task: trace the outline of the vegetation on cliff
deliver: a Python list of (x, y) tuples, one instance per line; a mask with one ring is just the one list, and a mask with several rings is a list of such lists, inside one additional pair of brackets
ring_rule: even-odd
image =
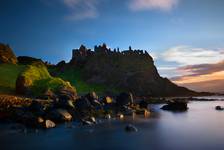
[(161, 77), (158, 72), (154, 64), (152, 57), (146, 51), (140, 50), (133, 50), (129, 46), (129, 50), (125, 50), (121, 51), (121, 53), (119, 49), (114, 49), (113, 51), (104, 44), (101, 46), (95, 46), (94, 51), (88, 49), (83, 45), (78, 49), (73, 50), (73, 56), (69, 64), (71, 66), (82, 69), (84, 73), (83, 77), (86, 82), (90, 84), (101, 84), (106, 85), (110, 88), (119, 88), (132, 93), (137, 96), (184, 96), (193, 95), (197, 94), (197, 93), (186, 88), (177, 86), (166, 78)]
[(0, 94), (14, 94), (15, 92), (15, 88), (17, 76), (27, 67), (24, 65), (7, 64), (0, 64)]
[(60, 78), (56, 78), (51, 76), (48, 71), (44, 64), (37, 62), (30, 65), (28, 65), (26, 69), (18, 76), (16, 83), (16, 91), (20, 94), (32, 95), (37, 96), (42, 96), (48, 91), (52, 91), (50, 92), (56, 93), (62, 88), (70, 89), (71, 90), (75, 92), (76, 92), (76, 89), (70, 85), (70, 83), (65, 81)]

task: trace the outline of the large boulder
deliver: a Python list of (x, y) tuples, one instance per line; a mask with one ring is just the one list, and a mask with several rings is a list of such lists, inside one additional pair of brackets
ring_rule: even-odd
[(133, 97), (131, 93), (127, 93), (123, 92), (125, 93), (121, 93), (117, 96), (116, 101), (117, 105), (121, 106), (128, 105), (133, 103)]
[(50, 111), (49, 111), (45, 117), (48, 119), (52, 120), (56, 122), (57, 122), (71, 121), (72, 120), (72, 116), (67, 110), (63, 109), (54, 109)]
[(17, 59), (15, 55), (9, 45), (1, 44), (0, 42), (0, 64), (3, 63), (8, 63), (15, 64), (17, 63)]
[(187, 104), (187, 102), (185, 101), (170, 101), (165, 105), (160, 108), (164, 110), (177, 111), (186, 111), (188, 109)]

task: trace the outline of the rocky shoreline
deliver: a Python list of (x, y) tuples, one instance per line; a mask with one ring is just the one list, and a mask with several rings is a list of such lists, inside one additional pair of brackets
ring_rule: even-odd
[(0, 121), (7, 121), (19, 123), (31, 128), (51, 128), (55, 127), (59, 124), (65, 122), (71, 122), (75, 121), (82, 125), (91, 125), (96, 124), (98, 119), (110, 119), (112, 118), (123, 119), (124, 117), (134, 115), (132, 114), (142, 115), (146, 117), (150, 115), (150, 110), (148, 109), (148, 105), (157, 103), (164, 104), (160, 109), (171, 111), (185, 111), (188, 109), (187, 105), (188, 101), (199, 101), (208, 100), (203, 98), (199, 99), (190, 97), (188, 98), (151, 98), (151, 100), (138, 100), (134, 99), (131, 93), (121, 93), (114, 97), (105, 96), (103, 97), (98, 97), (95, 92), (91, 92), (83, 96), (78, 97), (73, 100), (65, 97), (58, 99), (36, 99), (24, 97), (8, 95), (0, 95)]
[(59, 123), (67, 122), (76, 121), (83, 125), (92, 125), (97, 123), (97, 118), (105, 119), (109, 119), (114, 118), (123, 119), (124, 117), (136, 114), (147, 116), (149, 116), (150, 112), (147, 107), (148, 104), (143, 102), (137, 103), (133, 103), (133, 98), (131, 93), (122, 93), (114, 98), (108, 96), (100, 98), (97, 96), (95, 92), (91, 92), (74, 100), (67, 99), (47, 100), (27, 98), (16, 96), (4, 95), (0, 95), (0, 120), (5, 121), (9, 121), (19, 123), (31, 128), (51, 128), (55, 127)]

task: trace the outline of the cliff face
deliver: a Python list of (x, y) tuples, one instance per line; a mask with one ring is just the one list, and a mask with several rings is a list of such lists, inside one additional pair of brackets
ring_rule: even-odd
[(144, 52), (141, 50), (132, 50), (130, 47), (129, 50), (120, 52), (116, 49), (112, 51), (106, 47), (105, 43), (104, 45), (97, 47), (92, 51), (82, 46), (79, 49), (73, 50), (73, 57), (70, 63), (71, 65), (82, 68), (85, 73), (84, 77), (88, 83), (97, 83), (104, 84), (110, 87), (117, 88), (131, 92), (138, 96), (175, 96), (194, 95), (194, 92), (182, 87), (180, 87), (169, 81), (168, 79), (160, 77), (157, 70), (155, 66), (152, 58), (146, 51)]
[(11, 48), (7, 45), (3, 44), (0, 43), (0, 64), (3, 63), (10, 63), (15, 64), (17, 63), (17, 59)]

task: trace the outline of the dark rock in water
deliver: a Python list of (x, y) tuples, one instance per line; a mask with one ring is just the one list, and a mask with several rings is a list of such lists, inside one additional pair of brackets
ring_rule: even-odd
[(224, 110), (224, 108), (220, 106), (216, 106), (215, 109), (218, 110)]
[(82, 124), (85, 125), (91, 125), (94, 124), (90, 121), (86, 120), (82, 120)]
[(137, 132), (139, 130), (133, 125), (130, 124), (125, 127), (125, 131), (130, 132)]
[(33, 112), (34, 114), (42, 116), (43, 114), (44, 116), (45, 111), (44, 110), (44, 106), (39, 102), (35, 100), (34, 99), (29, 107), (28, 106), (29, 111)]
[(90, 118), (82, 119), (81, 120), (82, 124), (85, 125), (92, 125), (97, 123), (95, 117), (88, 117)]
[(49, 111), (45, 117), (46, 118), (54, 121), (57, 122), (71, 121), (72, 120), (72, 116), (67, 110), (63, 109), (54, 109), (50, 111)]
[(148, 108), (148, 104), (145, 100), (141, 100), (139, 103), (139, 107), (142, 108), (148, 109), (146, 108)]
[(121, 106), (128, 105), (133, 103), (133, 97), (131, 93), (121, 93), (117, 96), (116, 101), (117, 105)]
[(50, 128), (54, 128), (56, 125), (53, 121), (49, 120), (46, 120), (43, 126), (43, 127), (47, 129)]
[(186, 111), (188, 109), (187, 104), (187, 102), (183, 101), (169, 101), (168, 104), (167, 104), (161, 107), (163, 108), (160, 108), (164, 110), (177, 111)]
[(77, 99), (75, 103), (75, 107), (79, 110), (87, 110), (92, 108), (90, 107), (92, 107), (90, 102), (89, 101), (86, 97), (82, 97), (78, 99)]
[(99, 99), (96, 93), (95, 92), (92, 92), (88, 93), (88, 94), (84, 96), (90, 103), (95, 109), (101, 109), (102, 107), (102, 105), (99, 101)]
[(0, 64), (2, 63), (6, 63), (15, 64), (17, 63), (17, 59), (15, 55), (9, 45), (1, 44), (0, 42)]
[(114, 102), (113, 100), (114, 99), (108, 96), (107, 96), (103, 98), (103, 103), (106, 104), (110, 104)]
[(89, 93), (85, 96), (90, 102), (96, 100), (98, 100), (98, 97), (96, 93), (95, 92), (91, 92)]

